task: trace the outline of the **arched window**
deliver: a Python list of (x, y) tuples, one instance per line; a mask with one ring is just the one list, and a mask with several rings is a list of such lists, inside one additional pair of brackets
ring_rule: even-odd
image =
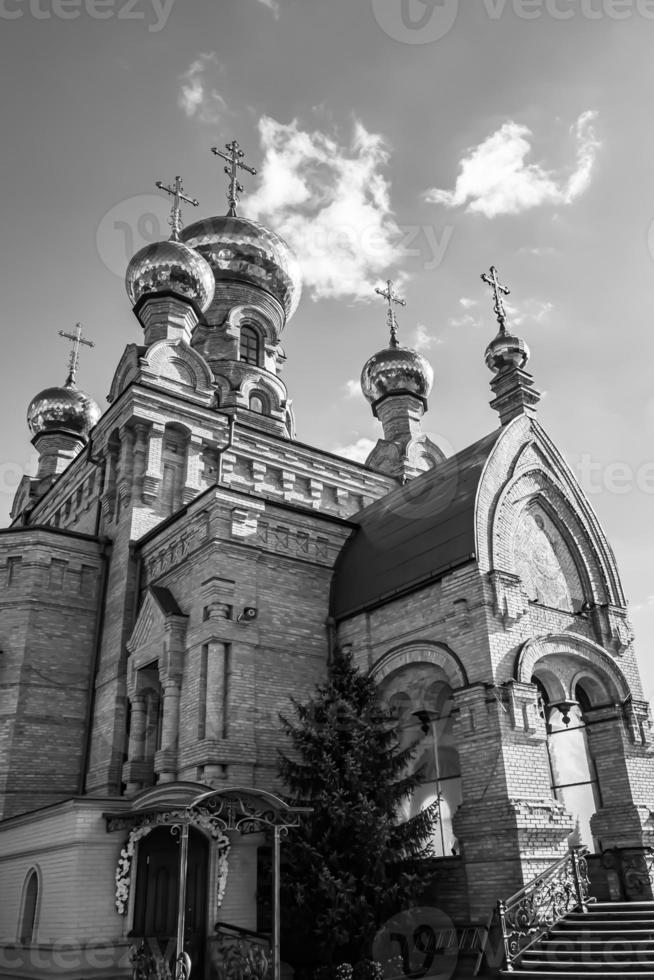
[(254, 328), (247, 326), (242, 326), (240, 333), (240, 337), (239, 358), (246, 363), (254, 365), (259, 365), (259, 336)]
[(159, 514), (164, 517), (169, 516), (182, 506), (183, 500), (183, 492), (186, 470), (187, 434), (171, 425), (167, 425), (165, 429), (162, 448), (162, 479), (158, 499)]
[(438, 815), (432, 840), (433, 854), (438, 857), (446, 857), (458, 853), (458, 843), (453, 830), (452, 822), (454, 814), (462, 800), (459, 758), (452, 731), (453, 725), (451, 690), (446, 683), (438, 681), (427, 687), (418, 704), (404, 692), (398, 692), (390, 698), (390, 707), (397, 719), (397, 733), (401, 749), (417, 743), (417, 748), (411, 764), (412, 771), (421, 770), (421, 782), (410, 799), (405, 800), (401, 814), (401, 819), (408, 819), (436, 802)]
[(570, 839), (571, 843), (597, 847), (590, 828), (591, 817), (602, 804), (595, 765), (589, 749), (584, 712), (589, 709), (590, 701), (581, 685), (577, 684), (574, 693), (575, 701), (551, 702), (546, 689), (537, 677), (532, 680), (538, 688), (542, 714), (547, 726), (547, 744), (550, 766), (552, 791), (555, 798), (562, 802), (575, 819), (575, 827)]
[(37, 871), (33, 867), (27, 875), (23, 892), (23, 898), (18, 937), (20, 943), (25, 944), (30, 944), (34, 941), (35, 935), (36, 918), (38, 902), (39, 884)]
[(260, 414), (265, 414), (265, 407), (264, 400), (261, 395), (256, 394), (252, 394), (249, 399), (249, 406), (250, 410), (256, 412)]

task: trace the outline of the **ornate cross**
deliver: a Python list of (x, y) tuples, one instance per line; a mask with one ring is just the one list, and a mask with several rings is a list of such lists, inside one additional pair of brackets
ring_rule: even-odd
[(199, 201), (186, 195), (183, 188), (181, 176), (176, 176), (174, 186), (165, 185), (162, 181), (156, 181), (156, 187), (160, 189), (173, 197), (173, 201), (169, 223), (172, 229), (170, 240), (175, 241), (179, 241), (179, 236), (182, 230), (181, 213), (181, 202), (184, 201), (196, 207), (199, 205)]
[(225, 144), (227, 153), (215, 147), (211, 148), (212, 153), (226, 161), (228, 165), (223, 168), (229, 179), (229, 187), (227, 193), (229, 204), (228, 216), (236, 218), (236, 208), (240, 195), (244, 189), (238, 179), (238, 170), (241, 169), (253, 175), (257, 174), (256, 169), (248, 166), (243, 161), (245, 153), (234, 139), (231, 143)]
[(387, 321), (390, 331), (390, 347), (398, 347), (397, 330), (397, 322), (394, 309), (392, 304), (406, 306), (406, 301), (398, 296), (394, 291), (392, 279), (386, 280), (387, 286), (386, 290), (378, 288), (374, 291), (387, 301)]
[(505, 333), (505, 324), (506, 314), (501, 295), (510, 295), (510, 289), (499, 282), (497, 268), (491, 265), (489, 272), (481, 275), (482, 281), (490, 286), (493, 292), (494, 302), (493, 310), (500, 326), (500, 333)]
[(70, 385), (74, 384), (79, 360), (79, 351), (81, 344), (90, 347), (95, 347), (95, 343), (87, 339), (82, 336), (82, 325), (77, 322), (75, 334), (68, 333), (60, 330), (59, 335), (71, 341), (72, 345), (69, 361), (69, 374), (65, 385)]

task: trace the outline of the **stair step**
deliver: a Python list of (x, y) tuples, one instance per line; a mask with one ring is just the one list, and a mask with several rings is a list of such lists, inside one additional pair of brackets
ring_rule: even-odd
[(613, 910), (608, 908), (597, 909), (591, 905), (587, 912), (579, 911), (572, 911), (567, 914), (572, 918), (582, 918), (587, 919), (607, 917), (608, 916), (618, 918), (654, 918), (654, 909), (636, 908), (622, 908)]
[(525, 965), (545, 960), (553, 965), (557, 966), (564, 963), (615, 966), (631, 962), (637, 962), (643, 966), (654, 965), (654, 951), (617, 950), (573, 951), (550, 951), (539, 949), (525, 952), (522, 957), (521, 962)]
[[(524, 970), (520, 967), (512, 971), (501, 971), (500, 976), (509, 980), (513, 978), (522, 978), (522, 980), (545, 980), (555, 978), (559, 980), (562, 974), (562, 970)], [(629, 980), (651, 980), (654, 975), (654, 970), (629, 971), (623, 975), (629, 976)], [(616, 974), (615, 970), (610, 969), (603, 972), (591, 973), (595, 980), (614, 980), (623, 974)], [(568, 969), (565, 974), (566, 977), (576, 977), (588, 979), (589, 973), (573, 969)]]
[[(567, 961), (553, 962), (549, 960), (530, 960), (528, 964), (524, 963), (519, 969), (527, 969), (540, 974), (542, 970), (559, 973), (563, 972), (568, 973), (574, 971), (579, 973), (596, 975), (598, 971), (616, 976), (615, 972), (618, 964), (613, 965), (599, 960), (581, 963)], [(654, 963), (645, 963), (635, 960), (620, 962), (619, 967), (620, 973), (643, 972), (650, 976), (654, 976)]]

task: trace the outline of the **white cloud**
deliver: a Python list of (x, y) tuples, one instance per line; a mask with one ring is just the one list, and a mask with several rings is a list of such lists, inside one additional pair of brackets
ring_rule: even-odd
[(355, 461), (364, 463), (372, 450), (376, 444), (375, 440), (365, 437), (361, 437), (354, 443), (348, 445), (335, 447), (332, 451), (338, 455)]
[(269, 9), (274, 15), (275, 19), (279, 19), (280, 10), (280, 6), (277, 0), (257, 0), (261, 5)]
[(548, 301), (544, 301), (533, 299), (527, 299), (513, 304), (504, 299), (504, 304), (507, 314), (507, 326), (509, 330), (513, 327), (519, 327), (526, 323), (533, 322), (541, 324), (548, 320), (554, 308), (554, 304)]
[(179, 105), (188, 117), (195, 118), (202, 122), (216, 124), (228, 110), (224, 99), (217, 90), (208, 83), (208, 75), (218, 70), (218, 60), (215, 52), (201, 54), (180, 77), (181, 83), (177, 101)]
[(570, 130), (576, 145), (575, 164), (565, 172), (548, 171), (541, 163), (526, 163), (526, 158), (532, 149), (531, 140), (533, 134), (527, 126), (510, 121), (470, 151), (460, 162), (454, 190), (432, 189), (425, 193), (426, 201), (452, 207), (466, 206), (466, 211), (481, 213), (490, 218), (503, 214), (517, 214), (538, 206), (571, 204), (589, 185), (596, 156), (600, 144), (595, 131), (596, 111), (586, 111), (580, 115)]
[(402, 235), (391, 209), (389, 181), (384, 174), (390, 156), (382, 136), (370, 133), (359, 122), (355, 124), (350, 144), (344, 147), (336, 138), (318, 130), (311, 132), (301, 129), (296, 120), (286, 125), (264, 116), (259, 123), (260, 137), (264, 155), (259, 190), (243, 200), (242, 210), (248, 217), (265, 221), (286, 239), (300, 259), (305, 282), (314, 299), (333, 298), (374, 299), (374, 285), (402, 258)]
[(351, 398), (362, 396), (361, 384), (359, 379), (351, 379), (346, 382), (345, 386), (346, 392), (346, 397)]
[(471, 315), (470, 313), (466, 313), (458, 317), (450, 317), (447, 322), (449, 326), (459, 328), (480, 328), (482, 324), (481, 317)]
[(413, 343), (411, 345), (416, 351), (423, 351), (429, 349), (430, 347), (439, 345), (445, 342), (440, 338), (430, 334), (425, 324), (418, 323), (416, 327)]
[(465, 297), (461, 297), (459, 301), (460, 305), (466, 310), (474, 307), (478, 304), (478, 300), (473, 299)]

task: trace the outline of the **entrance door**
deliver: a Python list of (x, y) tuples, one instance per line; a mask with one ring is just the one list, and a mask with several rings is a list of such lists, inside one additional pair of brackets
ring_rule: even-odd
[[(171, 965), (174, 961), (179, 887), (179, 837), (172, 834), (169, 827), (161, 827), (152, 831), (139, 843), (133, 935), (145, 938), (150, 949), (168, 960)], [(185, 938), (184, 949), (189, 953), (192, 963), (192, 976), (201, 980), (204, 976), (207, 900), (208, 840), (194, 828), (190, 828), (186, 895)]]

